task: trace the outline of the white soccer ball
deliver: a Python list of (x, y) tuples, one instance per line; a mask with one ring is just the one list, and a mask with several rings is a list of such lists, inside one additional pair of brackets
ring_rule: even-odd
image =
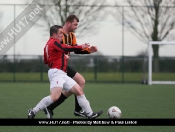
[(120, 118), (122, 114), (120, 109), (116, 106), (113, 106), (109, 108), (107, 112), (108, 117), (111, 119), (115, 119)]

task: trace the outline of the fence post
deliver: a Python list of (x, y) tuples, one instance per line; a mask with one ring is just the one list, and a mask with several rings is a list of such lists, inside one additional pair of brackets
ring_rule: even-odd
[(15, 62), (16, 58), (15, 60), (15, 56), (14, 54), (13, 63), (13, 82), (16, 82), (16, 66)]
[(43, 81), (43, 65), (42, 56), (40, 56), (40, 81)]
[(124, 6), (122, 6), (122, 83), (124, 83)]
[(97, 57), (95, 57), (95, 61), (94, 70), (94, 79), (96, 83), (97, 80)]
[[(15, 40), (16, 42), (15, 38), (15, 34), (14, 37), (14, 63), (13, 67), (14, 65), (13, 69), (14, 67), (13, 76), (13, 82), (16, 82), (16, 66), (15, 62), (16, 58), (15, 51), (16, 53), (15, 48)], [(15, 19), (16, 15), (16, 5), (14, 5), (14, 19)], [(14, 20), (14, 25), (14, 27), (16, 23), (15, 22)]]

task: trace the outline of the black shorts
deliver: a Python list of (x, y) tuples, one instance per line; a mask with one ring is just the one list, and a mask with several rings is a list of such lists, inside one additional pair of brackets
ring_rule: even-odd
[(72, 67), (67, 66), (67, 75), (72, 78), (74, 77), (77, 72), (71, 68)]

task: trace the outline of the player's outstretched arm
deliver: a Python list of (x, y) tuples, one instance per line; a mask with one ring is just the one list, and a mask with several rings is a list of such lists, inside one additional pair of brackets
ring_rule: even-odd
[(95, 46), (91, 46), (89, 49), (89, 47), (83, 50), (79, 51), (76, 51), (73, 53), (78, 54), (89, 54), (93, 53), (97, 51), (97, 47)]
[(89, 47), (91, 45), (87, 44), (84, 44), (76, 46), (72, 46), (58, 43), (56, 40), (54, 43), (55, 49), (56, 49), (61, 52), (67, 52), (80, 51)]

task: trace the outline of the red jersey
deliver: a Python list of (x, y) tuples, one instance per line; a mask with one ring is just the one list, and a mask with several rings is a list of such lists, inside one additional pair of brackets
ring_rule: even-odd
[(60, 44), (60, 41), (59, 40), (54, 38), (50, 38), (44, 48), (44, 63), (48, 65), (51, 68), (56, 68), (61, 70), (66, 71), (67, 63), (67, 58), (65, 54), (66, 53), (74, 51), (80, 51), (82, 50), (82, 46), (72, 46), (68, 45), (70, 46), (64, 44)]

